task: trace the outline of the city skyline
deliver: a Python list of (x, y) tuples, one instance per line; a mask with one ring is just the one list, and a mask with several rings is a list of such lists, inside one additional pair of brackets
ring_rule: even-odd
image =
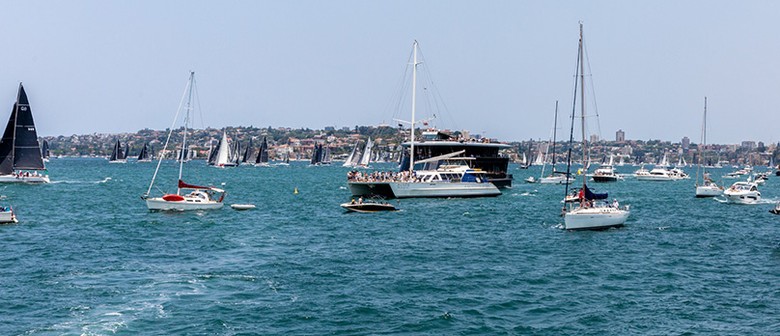
[[(431, 123), (436, 127), (468, 131), (504, 141), (550, 138), (555, 100), (560, 102), (559, 130), (567, 129), (571, 103), (579, 21), (584, 21), (589, 80), (595, 87), (589, 112), (600, 116), (588, 132), (606, 140), (621, 128), (630, 139), (677, 141), (687, 136), (695, 143), (700, 138), (704, 96), (708, 97), (708, 143), (737, 144), (747, 140), (775, 143), (779, 140), (769, 126), (780, 122), (772, 100), (779, 87), (780, 68), (774, 56), (780, 54), (780, 44), (772, 31), (780, 3), (755, 1), (736, 4), (724, 1), (629, 3), (613, 1), (543, 3), (502, 1), (479, 4), (464, 1), (326, 2), (230, 2), (140, 1), (131, 3), (90, 1), (59, 3), (34, 1), (9, 4), (0, 17), (8, 24), (0, 41), (16, 51), (0, 55), (0, 110), (5, 103), (9, 112), (19, 83), (24, 81), (40, 135), (58, 135), (133, 132), (144, 128), (165, 129), (178, 105), (189, 70), (197, 72), (201, 109), (196, 128), (247, 125), (321, 129), (330, 126), (394, 124), (393, 118), (408, 118), (408, 103), (390, 107), (414, 40), (419, 41), (444, 108)], [(427, 106), (421, 101), (418, 113), (425, 118)], [(420, 87), (421, 97), (429, 87)]]

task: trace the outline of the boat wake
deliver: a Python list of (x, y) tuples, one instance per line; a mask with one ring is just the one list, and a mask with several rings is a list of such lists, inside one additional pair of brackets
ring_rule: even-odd
[(536, 196), (537, 190), (532, 190), (534, 191), (528, 191), (520, 193), (513, 193), (512, 196)]
[(102, 180), (98, 181), (82, 181), (68, 180), (56, 181), (52, 181), (51, 184), (103, 184), (107, 183), (113, 179), (111, 177), (107, 177)]
[[(740, 203), (740, 205), (757, 205), (772, 204), (776, 204), (780, 199), (761, 199), (753, 203), (746, 203), (744, 204)], [(718, 202), (724, 204), (736, 204), (738, 203), (731, 202), (726, 199), (719, 197), (714, 197), (713, 199)]]

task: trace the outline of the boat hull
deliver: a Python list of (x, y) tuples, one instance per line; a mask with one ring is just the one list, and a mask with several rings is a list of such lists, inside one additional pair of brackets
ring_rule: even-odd
[(361, 203), (363, 204), (355, 203), (344, 203), (340, 206), (350, 212), (368, 213), (388, 211), (394, 211), (398, 210), (391, 204), (375, 203)]
[(748, 193), (732, 193), (724, 192), (723, 194), (726, 198), (729, 203), (740, 204), (755, 204), (759, 202), (761, 198), (760, 194)]
[(497, 187), (491, 183), (449, 182), (350, 182), (349, 186), (353, 196), (368, 196), (375, 195), (382, 196), (386, 198), (419, 198), (456, 197), (460, 198), (477, 197), (494, 197), (500, 195), (501, 191)]
[(670, 176), (650, 175), (635, 175), (636, 180), (645, 181), (672, 181), (676, 180), (675, 178)]
[(704, 186), (697, 186), (695, 192), (695, 197), (700, 198), (714, 197), (722, 195), (723, 191), (719, 188), (718, 187)]
[(0, 175), (0, 183), (50, 183), (49, 175), (26, 176), (14, 175)]
[(223, 203), (211, 200), (199, 202), (186, 200), (180, 201), (167, 201), (160, 197), (156, 197), (154, 198), (147, 198), (146, 201), (147, 206), (150, 211), (181, 211), (204, 210), (213, 210), (223, 208)]
[(608, 182), (617, 182), (618, 180), (618, 176), (616, 175), (593, 175), (592, 177), (595, 183), (596, 182), (603, 182), (601, 183)]
[(12, 210), (8, 210), (4, 211), (0, 211), (0, 224), (13, 223), (14, 223), (18, 222), (14, 213)]
[(598, 207), (596, 208), (578, 208), (564, 214), (565, 229), (570, 230), (602, 230), (615, 227), (623, 227), (630, 213), (628, 210), (606, 207)]

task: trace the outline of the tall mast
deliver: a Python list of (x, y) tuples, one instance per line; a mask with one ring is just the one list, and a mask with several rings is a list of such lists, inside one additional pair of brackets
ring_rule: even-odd
[(556, 171), (555, 168), (555, 146), (556, 142), (557, 126), (558, 105), (558, 100), (556, 100), (555, 107), (555, 113), (554, 126), (553, 133), (552, 154), (552, 172), (554, 175)]
[[(178, 178), (180, 180), (182, 179), (184, 159), (186, 148), (186, 143), (188, 128), (187, 130), (187, 125), (189, 121), (190, 112), (192, 108), (192, 98), (194, 86), (194, 71), (191, 71), (187, 103), (185, 109), (186, 111), (184, 121), (184, 129), (182, 145), (180, 153), (180, 166)], [(177, 194), (180, 194), (180, 188), (178, 188), (178, 182), (177, 184)]]
[(586, 180), (585, 176), (589, 167), (589, 156), (585, 128), (585, 110), (584, 75), (584, 56), (583, 33), (583, 25), (580, 21), (580, 37), (579, 41), (580, 57), (580, 82), (581, 116), (581, 129), (583, 148), (583, 163), (584, 167), (583, 178), (583, 190), (586, 185)]
[(410, 175), (413, 171), (414, 167), (414, 158), (415, 152), (414, 148), (415, 130), (415, 123), (416, 101), (416, 81), (418, 60), (417, 59), (417, 54), (418, 42), (415, 40), (413, 44), (413, 58), (412, 89), (411, 110), (412, 114), (411, 119), (411, 128), (410, 132), (411, 134), (410, 157), (410, 164), (409, 169)]

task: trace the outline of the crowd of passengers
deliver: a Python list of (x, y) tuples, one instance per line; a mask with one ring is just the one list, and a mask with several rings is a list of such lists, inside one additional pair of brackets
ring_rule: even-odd
[(420, 178), (416, 176), (416, 173), (411, 173), (408, 171), (396, 172), (398, 171), (379, 171), (369, 172), (351, 171), (347, 173), (347, 181), (364, 182), (420, 182)]

